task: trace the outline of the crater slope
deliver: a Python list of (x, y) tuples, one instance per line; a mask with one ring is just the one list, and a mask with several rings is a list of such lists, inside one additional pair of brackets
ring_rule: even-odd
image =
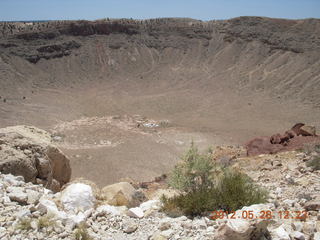
[[(298, 122), (305, 122), (320, 128), (320, 19), (291, 20), (254, 17), (241, 17), (229, 20), (204, 22), (191, 19), (115, 20), (106, 19), (93, 22), (83, 21), (67, 21), (8, 23), (0, 23), (0, 127), (21, 124), (34, 125), (61, 135), (65, 150), (71, 157), (75, 177), (81, 176), (105, 184), (116, 181), (125, 176), (143, 180), (147, 180), (170, 169), (175, 163), (181, 153), (193, 138), (202, 148), (219, 144), (240, 144), (257, 135), (268, 135), (285, 130)], [(119, 129), (119, 125), (135, 119), (135, 114), (157, 122), (168, 121), (168, 126), (148, 129), (153, 133), (144, 135), (138, 125)], [(81, 124), (72, 130), (62, 127), (88, 120), (92, 125)], [(118, 119), (106, 120), (119, 115), (119, 124), (114, 125)]]

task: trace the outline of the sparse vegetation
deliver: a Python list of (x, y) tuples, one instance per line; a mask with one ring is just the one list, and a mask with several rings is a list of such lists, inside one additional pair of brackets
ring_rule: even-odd
[(314, 170), (320, 170), (320, 156), (316, 156), (314, 157), (306, 163), (307, 167), (310, 167)]
[(46, 228), (50, 226), (54, 226), (55, 224), (54, 216), (50, 215), (45, 215), (40, 217), (39, 216), (38, 223), (38, 227), (39, 229)]
[(192, 141), (190, 148), (186, 154), (183, 158), (181, 163), (176, 165), (170, 176), (169, 181), (169, 185), (179, 190), (186, 192), (190, 192), (194, 191), (198, 189), (208, 189), (212, 187), (213, 181), (212, 177), (213, 177), (212, 171), (214, 170), (214, 165), (210, 157), (211, 155), (209, 151), (205, 154), (200, 154), (196, 146)]
[(310, 156), (312, 156), (312, 158), (306, 162), (306, 166), (311, 168), (314, 170), (320, 170), (320, 144), (305, 144), (303, 148), (299, 149), (299, 152), (302, 152)]
[(31, 224), (31, 219), (26, 217), (27, 218), (24, 218), (20, 219), (16, 227), (16, 228), (20, 230), (27, 231), (31, 229), (32, 229)]
[(222, 177), (219, 183), (215, 188), (214, 192), (216, 200), (216, 208), (225, 210), (226, 211), (234, 211), (244, 206), (252, 205), (253, 204), (266, 202), (267, 196), (267, 191), (263, 189), (253, 182), (253, 180), (247, 175), (237, 170), (226, 168)]
[(76, 228), (74, 232), (74, 236), (76, 240), (93, 240), (93, 239), (89, 234), (87, 230), (87, 228), (86, 224), (82, 224), (80, 225)]
[(162, 121), (161, 121), (158, 123), (159, 127), (163, 128), (167, 128), (170, 127), (170, 122), (168, 120), (164, 120)]
[(303, 152), (307, 154), (311, 154), (313, 152), (320, 154), (320, 144), (306, 144), (303, 146), (304, 147), (298, 150), (299, 152)]
[(172, 198), (162, 197), (163, 206), (162, 210), (171, 217), (176, 217), (184, 214), (189, 216), (206, 215), (211, 211), (218, 210), (233, 211), (247, 205), (266, 202), (267, 196), (267, 192), (253, 182), (251, 178), (245, 174), (237, 170), (227, 167), (222, 167), (212, 162), (210, 150), (204, 154), (200, 154), (197, 148), (192, 144), (186, 155), (184, 156), (183, 161), (175, 167), (170, 177), (170, 185), (175, 188), (181, 190), (181, 194)]

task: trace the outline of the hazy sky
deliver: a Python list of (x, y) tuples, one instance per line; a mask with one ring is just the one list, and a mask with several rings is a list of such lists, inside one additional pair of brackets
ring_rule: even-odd
[(241, 16), (262, 16), (282, 18), (320, 18), (320, 0), (0, 0), (0, 20), (4, 21), (23, 20), (46, 20), (69, 19), (96, 19), (109, 17), (110, 18), (130, 18), (139, 19), (163, 17), (187, 17), (204, 20), (217, 19), (223, 19)]

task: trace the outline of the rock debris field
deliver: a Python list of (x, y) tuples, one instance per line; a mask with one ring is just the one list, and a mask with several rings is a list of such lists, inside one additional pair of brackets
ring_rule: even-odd
[[(247, 157), (240, 160), (237, 165), (245, 170), (253, 179), (257, 180), (270, 191), (270, 197), (267, 204), (258, 204), (244, 207), (236, 212), (237, 219), (222, 219), (212, 220), (209, 216), (192, 219), (183, 216), (176, 218), (170, 218), (160, 211), (161, 203), (157, 198), (144, 199), (144, 202), (134, 201), (136, 193), (144, 190), (133, 187), (129, 182), (118, 183), (99, 189), (92, 183), (86, 182), (71, 182), (60, 192), (55, 193), (39, 185), (25, 182), (23, 177), (4, 174), (0, 174), (0, 239), (75, 239), (79, 231), (85, 232), (92, 239), (216, 239), (293, 239), (320, 239), (320, 198), (319, 194), (320, 186), (320, 171), (314, 171), (304, 163), (312, 156), (305, 153), (293, 152), (286, 152), (275, 155), (260, 155), (256, 158)], [(251, 211), (257, 216), (263, 211), (270, 211), (275, 216), (271, 219), (246, 219), (243, 214), (244, 211)], [(297, 212), (307, 211), (308, 215), (299, 219), (295, 219)], [(280, 216), (278, 212), (289, 212), (288, 220), (284, 215)], [(165, 194), (169, 194), (171, 189), (159, 189)], [(118, 206), (134, 202), (134, 207)]]

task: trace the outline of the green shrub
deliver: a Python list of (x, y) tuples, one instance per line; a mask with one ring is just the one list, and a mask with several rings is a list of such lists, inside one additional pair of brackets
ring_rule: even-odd
[(216, 205), (215, 200), (212, 195), (214, 195), (212, 190), (198, 189), (198, 190), (179, 195), (171, 198), (165, 198), (161, 199), (163, 204), (162, 211), (171, 217), (178, 217), (184, 215), (191, 216), (206, 215), (209, 211), (213, 211)]
[(310, 167), (314, 170), (320, 170), (320, 156), (316, 156), (314, 157), (306, 163), (307, 167)]
[(176, 200), (177, 197), (169, 198), (167, 198), (164, 194), (161, 199), (161, 200), (163, 204), (162, 211), (168, 215), (168, 216), (173, 218), (178, 217), (183, 215), (183, 213), (181, 209), (178, 206), (179, 201)]
[(204, 154), (200, 154), (196, 146), (192, 143), (190, 148), (182, 159), (183, 161), (175, 166), (170, 176), (169, 181), (169, 185), (173, 187), (182, 191), (187, 192), (194, 191), (198, 189), (206, 189), (211, 187), (213, 182), (212, 176), (212, 172), (214, 169), (214, 165), (210, 157), (210, 153)]
[(183, 215), (191, 216), (206, 215), (210, 212), (216, 210), (234, 211), (244, 206), (266, 202), (267, 196), (267, 192), (257, 185), (253, 181), (250, 177), (240, 171), (220, 166), (213, 164), (209, 153), (204, 154), (200, 154), (197, 148), (192, 144), (190, 149), (184, 157), (183, 162), (175, 167), (170, 177), (170, 185), (182, 191), (181, 194), (172, 198), (162, 198), (163, 205), (162, 210), (171, 217), (175, 217)]
[(254, 204), (266, 202), (267, 196), (267, 192), (256, 184), (253, 181), (249, 176), (239, 171), (226, 168), (222, 177), (219, 183), (215, 188), (214, 192), (216, 201), (216, 209), (222, 209), (229, 212), (234, 211), (243, 207), (244, 206), (248, 206)]

